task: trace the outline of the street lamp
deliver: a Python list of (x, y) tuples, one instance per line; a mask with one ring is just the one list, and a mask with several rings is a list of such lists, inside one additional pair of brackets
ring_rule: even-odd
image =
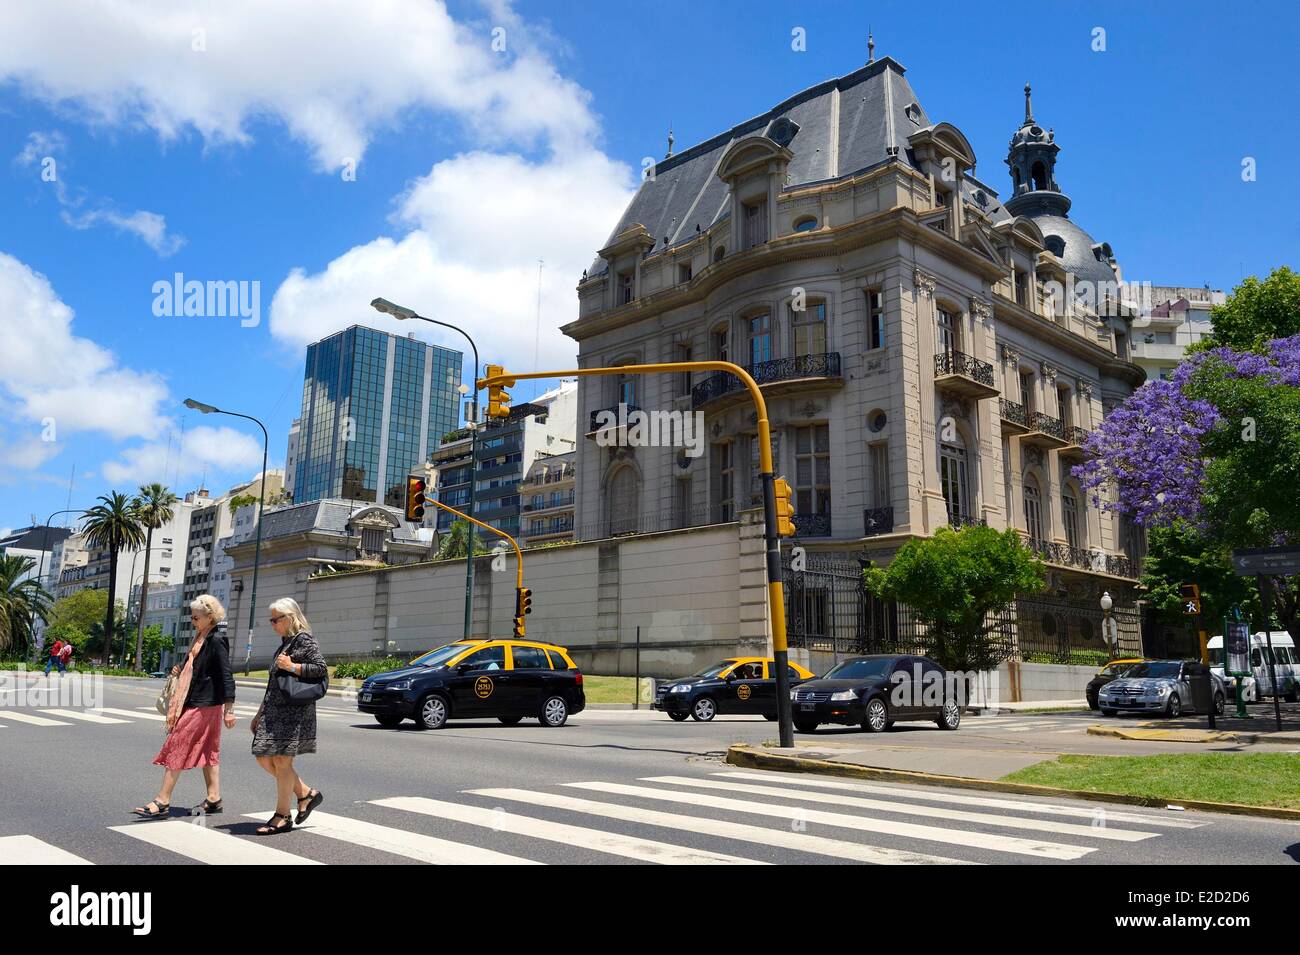
[(1117, 637), (1112, 630), (1112, 623), (1111, 612), (1113, 608), (1113, 600), (1107, 590), (1100, 598), (1100, 606), (1103, 612), (1103, 637), (1108, 645), (1110, 658), (1114, 659), (1117, 649)]
[[(479, 366), (479, 358), (476, 344), (467, 332), (454, 325), (420, 315), (413, 310), (377, 297), (370, 304), (376, 310), (400, 320), (420, 320), (456, 331), (468, 341), (474, 358), (474, 375), (476, 382)], [(464, 639), (470, 639), (472, 635), (474, 566), (474, 548), (475, 534), (472, 523), (468, 531), (465, 609), (464, 620)], [(471, 403), (470, 427), (471, 433), (471, 456), (468, 506), (465, 513), (472, 518), (474, 513), (478, 442), (477, 423), (478, 413), (477, 388)], [(465, 394), (469, 389), (462, 384), (460, 393)]]
[(249, 675), (257, 605), (257, 593), (261, 540), (265, 506), (265, 497), (269, 448), (269, 436), (265, 425), (258, 419), (249, 415), (220, 409), (188, 397), (184, 402), (184, 406), (205, 414), (223, 414), (252, 421), (260, 427), (264, 436), (264, 446), (263, 465), (261, 474), (259, 510), (256, 530), (252, 590), (250, 599), (248, 633), (244, 666), (244, 676)]

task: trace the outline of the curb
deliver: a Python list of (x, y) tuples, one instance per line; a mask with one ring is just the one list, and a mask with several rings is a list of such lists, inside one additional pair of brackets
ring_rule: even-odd
[(1076, 799), (1162, 809), (1174, 803), (1186, 809), (1254, 817), (1300, 821), (1300, 809), (1292, 809), (1190, 800), (1177, 800), (1113, 793), (1097, 792), (911, 771), (888, 769), (762, 752), (748, 746), (736, 745), (729, 748), (724, 762), (740, 767), (774, 771), (816, 773), (850, 778), (1039, 796)]
[[(350, 699), (355, 699), (355, 690), (347, 690), (335, 687), (332, 687), (326, 691), (327, 697), (332, 697)], [(261, 680), (241, 679), (237, 678), (235, 681), (237, 687), (244, 687), (265, 689), (267, 683)]]
[(1094, 725), (1087, 728), (1087, 735), (1134, 741), (1151, 741), (1185, 743), (1241, 742), (1247, 742), (1233, 733), (1216, 731), (1191, 729), (1120, 729), (1098, 725)]

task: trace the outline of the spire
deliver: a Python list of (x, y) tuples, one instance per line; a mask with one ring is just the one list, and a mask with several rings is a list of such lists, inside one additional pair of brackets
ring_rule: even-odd
[(869, 28), (868, 41), (868, 51), (869, 55), (868, 60), (868, 64), (873, 63), (874, 61), (874, 51), (875, 45), (873, 36)]
[(1034, 122), (1032, 114), (1031, 97), (1031, 86), (1027, 82), (1024, 88), (1025, 100), (1025, 125), (1029, 125)]
[(671, 123), (670, 124), (667, 140), (667, 152), (665, 158), (670, 158), (673, 154), (673, 149), (675, 142), (675, 138), (673, 134)]

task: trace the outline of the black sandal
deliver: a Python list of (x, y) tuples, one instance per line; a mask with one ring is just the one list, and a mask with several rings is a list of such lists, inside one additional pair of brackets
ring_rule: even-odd
[[(155, 799), (150, 801), (143, 806), (134, 808), (132, 812), (144, 818), (156, 819), (159, 818), (166, 818), (170, 813), (170, 803), (164, 803)], [(157, 807), (156, 810), (151, 810), (147, 807), (151, 805)]]
[[(297, 799), (299, 810), (294, 820), (295, 824), (300, 825), (304, 823), (314, 809), (320, 805), (323, 801), (323, 794), (317, 790), (309, 790), (308, 795)], [(306, 809), (302, 808), (303, 802), (307, 802)]]
[(218, 814), (223, 812), (222, 799), (212, 800), (205, 798), (201, 804), (193, 808), (190, 812), (191, 815), (205, 815)]
[[(284, 832), (291, 830), (294, 825), (291, 817), (287, 814), (274, 813), (267, 823), (255, 830), (255, 834), (261, 836), (267, 836)], [(285, 821), (285, 825), (276, 825), (276, 821), (281, 819)]]

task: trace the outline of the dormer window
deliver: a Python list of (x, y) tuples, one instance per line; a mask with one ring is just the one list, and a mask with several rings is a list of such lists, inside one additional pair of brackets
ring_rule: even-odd
[(768, 239), (768, 204), (765, 196), (758, 201), (743, 205), (744, 225), (743, 240), (745, 248), (751, 248), (766, 243)]
[(678, 263), (678, 283), (681, 284), (691, 281), (693, 274), (691, 261)]
[(630, 272), (620, 272), (617, 276), (617, 294), (616, 305), (622, 305), (627, 304), (633, 301), (634, 295), (634, 287), (633, 289), (634, 275)]
[(796, 220), (793, 226), (793, 231), (797, 233), (815, 231), (818, 227), (818, 221), (815, 217), (807, 216)]

